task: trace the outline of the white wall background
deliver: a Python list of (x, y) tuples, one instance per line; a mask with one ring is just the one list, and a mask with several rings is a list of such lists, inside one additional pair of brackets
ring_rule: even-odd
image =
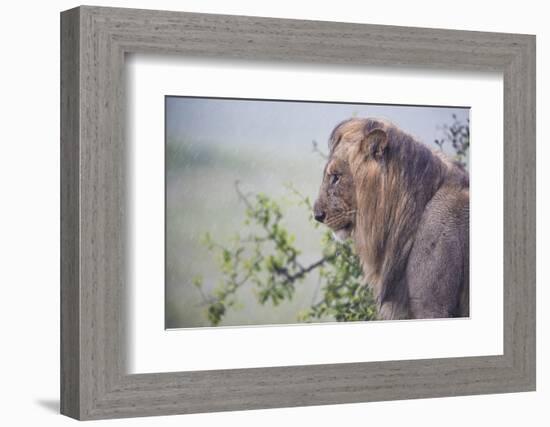
[[(2, 425), (67, 425), (74, 421), (58, 415), (59, 353), (59, 20), (59, 11), (76, 6), (77, 2), (60, 0), (47, 2), (8, 2), (3, 5), (1, 26), (2, 58), (0, 85), (1, 125), (0, 177), (1, 199), (0, 220), (1, 310), (2, 340), (0, 390), (2, 406), (0, 421)], [(342, 424), (432, 426), (464, 426), (470, 423), (509, 426), (525, 425), (544, 426), (550, 423), (550, 373), (547, 362), (550, 336), (546, 325), (550, 317), (548, 307), (550, 291), (545, 287), (550, 277), (544, 261), (549, 257), (548, 225), (542, 220), (550, 214), (550, 169), (542, 167), (550, 161), (550, 148), (542, 142), (549, 139), (549, 126), (542, 120), (550, 115), (548, 80), (550, 73), (550, 29), (544, 2), (531, 0), (508, 2), (485, 2), (466, 0), (459, 2), (390, 0), (357, 2), (346, 0), (334, 2), (282, 0), (263, 2), (251, 0), (119, 1), (95, 1), (99, 5), (310, 19), (537, 34), (538, 114), (538, 292), (538, 391), (533, 393), (448, 398), (240, 412), (108, 421), (110, 425), (130, 426), (161, 425), (213, 426), (302, 425), (331, 426)]]

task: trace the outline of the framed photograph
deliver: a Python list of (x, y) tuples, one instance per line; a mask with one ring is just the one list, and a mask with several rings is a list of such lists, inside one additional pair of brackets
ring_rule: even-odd
[(61, 13), (61, 413), (81, 420), (312, 405), (535, 390), (535, 36), (82, 6)]

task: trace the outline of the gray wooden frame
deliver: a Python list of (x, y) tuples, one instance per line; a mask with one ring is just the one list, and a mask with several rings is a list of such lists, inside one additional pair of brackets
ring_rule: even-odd
[[(61, 13), (61, 413), (79, 419), (93, 419), (298, 406), (474, 394), (527, 391), (535, 389), (535, 37), (530, 35), (505, 34), (218, 15), (92, 7), (84, 6)], [(126, 270), (124, 98), (124, 54), (132, 52), (164, 53), (195, 56), (356, 65), (408, 66), (455, 70), (490, 70), (504, 73), (504, 355), (496, 356), (436, 359), (128, 375), (125, 369), (125, 302)]]

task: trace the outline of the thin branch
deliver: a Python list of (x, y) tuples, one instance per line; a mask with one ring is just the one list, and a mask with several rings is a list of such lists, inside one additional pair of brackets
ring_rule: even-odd
[[(238, 289), (242, 286), (249, 280), (252, 275), (253, 274), (249, 273), (239, 281), (234, 281), (230, 292), (225, 292), (225, 296), (236, 293)], [(204, 306), (213, 304), (223, 298), (211, 296), (206, 296), (202, 290), (202, 289), (198, 288), (201, 295), (202, 300), (199, 306)]]
[(216, 301), (216, 300), (214, 297), (210, 296), (207, 297), (202, 288), (202, 287), (195, 286), (195, 288), (199, 291), (202, 301), (199, 305), (201, 306), (208, 305)]
[(326, 256), (304, 268), (302, 266), (297, 273), (291, 274), (289, 273), (287, 268), (283, 267), (275, 268), (275, 271), (280, 274), (287, 278), (286, 283), (292, 283), (304, 276), (313, 270), (321, 266), (326, 262), (332, 260), (337, 255), (332, 255), (330, 256)]
[(315, 153), (316, 153), (326, 160), (328, 159), (328, 155), (323, 152), (323, 151), (319, 149), (318, 144), (315, 140), (312, 140), (312, 152)]
[(237, 180), (234, 182), (234, 186), (237, 194), (240, 200), (244, 202), (247, 208), (252, 209), (252, 206), (249, 200), (247, 194), (243, 193), (240, 187), (240, 182), (241, 181)]
[(289, 190), (299, 199), (300, 203), (301, 203), (306, 206), (311, 210), (312, 206), (310, 201), (308, 197), (303, 195), (300, 191), (293, 186), (292, 183), (288, 183), (284, 186)]
[(316, 303), (319, 293), (321, 286), (321, 274), (319, 274), (318, 277), (317, 283), (312, 297), (311, 304), (312, 305), (314, 305)]

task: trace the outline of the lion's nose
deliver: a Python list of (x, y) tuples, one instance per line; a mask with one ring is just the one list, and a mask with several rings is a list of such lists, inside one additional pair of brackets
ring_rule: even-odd
[(321, 211), (322, 212), (317, 211), (315, 213), (314, 211), (314, 216), (315, 220), (321, 223), (323, 223), (326, 217), (326, 216), (325, 212)]

